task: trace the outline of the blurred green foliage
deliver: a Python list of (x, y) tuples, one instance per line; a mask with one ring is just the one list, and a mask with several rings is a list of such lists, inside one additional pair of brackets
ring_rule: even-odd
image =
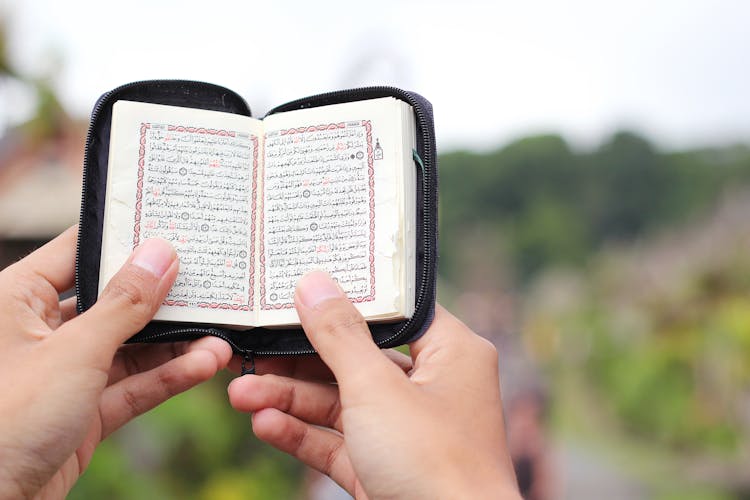
[(237, 413), (229, 405), (225, 389), (232, 375), (223, 372), (214, 379), (184, 394), (175, 397), (118, 431), (98, 448), (89, 468), (70, 494), (70, 499), (107, 498), (176, 498), (218, 500), (281, 498), (295, 498), (300, 488), (303, 468), (293, 459), (252, 438), (249, 415)]
[(52, 83), (55, 71), (51, 70), (49, 74), (44, 77), (31, 77), (22, 73), (15, 68), (11, 59), (7, 39), (7, 26), (0, 11), (0, 85), (4, 84), (4, 80), (14, 80), (27, 86), (31, 89), (36, 99), (35, 108), (31, 117), (19, 127), (25, 139), (29, 141), (32, 147), (40, 147), (46, 141), (54, 138), (61, 133), (64, 127), (68, 126), (73, 122), (61, 104)]
[(12, 76), (13, 72), (9, 59), (9, 52), (7, 46), (7, 39), (6, 32), (7, 28), (4, 21), (0, 17), (0, 77), (5, 76)]
[[(539, 363), (547, 371), (556, 403), (585, 426), (593, 420), (607, 421), (602, 427), (590, 425), (585, 432), (600, 445), (623, 447), (623, 440), (639, 444), (637, 463), (647, 455), (658, 457), (667, 474), (651, 479), (661, 490), (701, 488), (711, 494), (705, 497), (746, 498), (750, 491), (745, 450), (750, 442), (750, 422), (747, 417), (750, 386), (750, 223), (736, 223), (750, 208), (747, 198), (742, 204), (731, 206), (704, 226), (693, 227), (687, 237), (670, 235), (665, 242), (641, 244), (624, 252), (605, 251), (597, 257), (584, 274), (577, 275), (575, 284), (551, 281), (536, 284), (535, 296), (528, 306), (524, 334), (530, 346), (555, 345), (551, 353), (537, 347)], [(701, 471), (701, 480), (688, 476), (681, 482), (673, 479), (682, 470)], [(567, 293), (565, 307), (542, 298)], [(588, 392), (588, 398), (565, 401), (576, 391)], [(571, 379), (577, 387), (571, 392)]]
[[(680, 495), (687, 490), (706, 492), (706, 499), (750, 493), (742, 451), (750, 445), (750, 421), (746, 418), (750, 389), (750, 221), (750, 202), (745, 201), (750, 183), (750, 148), (740, 145), (663, 154), (644, 138), (631, 132), (619, 132), (592, 151), (574, 151), (560, 136), (548, 135), (526, 138), (487, 154), (456, 152), (441, 156), (441, 277), (456, 290), (488, 290), (480, 272), (470, 272), (472, 265), (497, 280), (490, 288), (522, 291), (519, 325), (527, 349), (548, 377), (554, 407), (575, 408), (570, 415), (598, 445), (622, 447), (623, 440), (636, 440), (671, 463), (709, 471), (722, 470), (721, 474), (706, 472), (701, 484), (681, 486)], [(679, 481), (665, 487), (663, 477), (650, 477), (654, 490), (669, 496)], [(606, 422), (598, 432), (585, 424), (596, 416)], [(586, 392), (585, 405), (572, 393)], [(505, 273), (493, 273), (496, 267), (506, 267)], [(569, 380), (578, 386), (571, 392)]]
[(502, 241), (502, 248), (486, 248), (494, 253), (510, 255), (510, 265), (519, 283), (525, 283), (549, 266), (566, 265), (581, 266), (595, 250), (612, 241), (627, 241), (646, 236), (654, 229), (685, 220), (709, 206), (724, 190), (750, 180), (750, 149), (742, 146), (667, 154), (658, 152), (645, 138), (630, 132), (618, 132), (594, 151), (574, 152), (560, 136), (548, 135), (521, 139), (499, 150), (485, 154), (462, 152), (445, 154), (440, 159), (441, 274), (449, 280), (458, 280), (462, 272), (460, 258), (465, 235), (480, 228), (486, 239)]

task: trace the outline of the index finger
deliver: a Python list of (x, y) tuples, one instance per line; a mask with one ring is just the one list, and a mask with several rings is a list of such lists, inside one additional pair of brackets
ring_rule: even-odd
[[(486, 339), (475, 333), (461, 321), (439, 305), (437, 305), (435, 317), (432, 324), (424, 335), (409, 345), (415, 368), (412, 373), (412, 380), (419, 383), (427, 383), (442, 381), (451, 384), (464, 384), (468, 381), (497, 376), (498, 362), (498, 354), (496, 348)], [(485, 375), (477, 375), (478, 371)]]
[(29, 271), (43, 278), (48, 282), (60, 293), (71, 288), (74, 283), (75, 259), (78, 225), (74, 225), (52, 240), (13, 265), (18, 270)]
[(416, 340), (409, 344), (411, 356), (415, 359), (429, 346), (433, 346), (437, 344), (442, 345), (455, 342), (462, 342), (462, 337), (466, 337), (469, 334), (473, 334), (464, 323), (454, 316), (439, 304), (436, 304), (435, 311), (435, 315), (432, 323), (425, 333)]

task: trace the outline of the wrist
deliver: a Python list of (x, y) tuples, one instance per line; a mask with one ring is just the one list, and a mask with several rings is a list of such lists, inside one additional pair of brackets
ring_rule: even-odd
[(508, 478), (497, 477), (493, 478), (486, 478), (483, 480), (466, 481), (453, 495), (450, 495), (446, 498), (461, 498), (484, 499), (507, 500), (523, 500), (521, 496), (514, 478)]
[(503, 467), (479, 467), (469, 470), (464, 470), (460, 477), (454, 477), (442, 492), (438, 492), (441, 499), (446, 492), (445, 498), (501, 499), (506, 500), (522, 500), (514, 474)]

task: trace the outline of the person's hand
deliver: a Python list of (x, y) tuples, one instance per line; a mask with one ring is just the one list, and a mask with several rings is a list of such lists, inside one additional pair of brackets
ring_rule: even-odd
[(277, 374), (247, 375), (233, 380), (228, 389), (232, 407), (252, 413), (253, 432), (261, 439), (331, 477), (356, 498), (519, 498), (512, 465), (506, 447), (499, 383), (497, 352), (493, 346), (439, 306), (430, 330), (410, 346), (413, 363), (379, 350), (372, 340), (364, 319), (325, 272), (312, 272), (299, 281), (294, 301), (306, 334), (339, 384), (333, 385), (326, 369), (310, 357), (294, 360), (258, 359), (258, 370)]
[(217, 338), (206, 338), (190, 343), (121, 346), (122, 342), (137, 332), (152, 318), (174, 281), (179, 265), (173, 248), (163, 240), (148, 240), (139, 247), (109, 284), (95, 305), (82, 315), (75, 316), (75, 297), (59, 302), (58, 294), (73, 285), (76, 229), (71, 228), (56, 239), (0, 273), (0, 381), (0, 489), (0, 498), (64, 497), (91, 460), (95, 448), (102, 439), (133, 418), (175, 395), (211, 377), (228, 362), (232, 352), (227, 344)]

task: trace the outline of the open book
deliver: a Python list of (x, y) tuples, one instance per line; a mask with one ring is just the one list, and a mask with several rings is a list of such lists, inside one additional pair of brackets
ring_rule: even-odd
[(170, 240), (180, 257), (180, 271), (175, 284), (154, 319), (248, 327), (298, 324), (293, 298), (297, 280), (313, 268), (330, 272), (367, 320), (397, 320), (412, 316), (415, 299), (415, 263), (416, 171), (412, 155), (416, 140), (413, 109), (405, 102), (388, 97), (273, 114), (261, 120), (230, 113), (118, 100), (113, 108), (100, 269), (99, 294), (138, 244), (151, 236)]

